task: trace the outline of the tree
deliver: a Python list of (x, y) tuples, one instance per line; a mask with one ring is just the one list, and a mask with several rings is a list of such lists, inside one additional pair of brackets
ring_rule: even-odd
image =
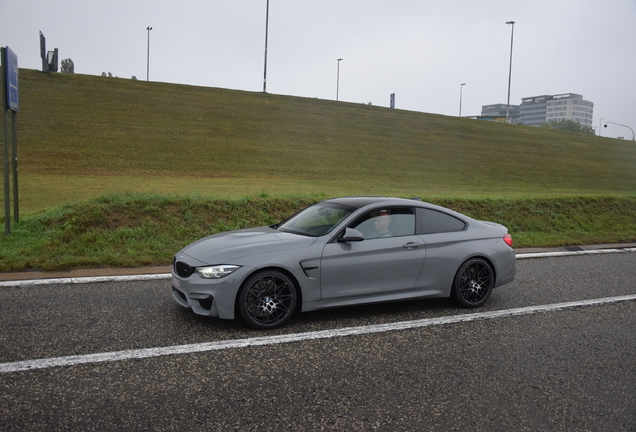
[(572, 120), (567, 119), (561, 121), (553, 120), (549, 122), (542, 124), (541, 127), (563, 131), (569, 132), (582, 133), (588, 134), (593, 132), (590, 128), (585, 126), (578, 122)]
[(73, 74), (74, 72), (74, 65), (73, 61), (69, 58), (67, 59), (63, 59), (61, 62), (61, 68), (60, 72), (63, 73), (68, 73)]

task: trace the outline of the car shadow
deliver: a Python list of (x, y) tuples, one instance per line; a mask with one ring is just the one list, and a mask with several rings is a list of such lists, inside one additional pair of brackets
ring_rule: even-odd
[(459, 309), (446, 298), (439, 298), (410, 301), (403, 301), (344, 307), (300, 313), (295, 315), (286, 327), (295, 331), (312, 331), (326, 329), (371, 325), (438, 317), (455, 313)]

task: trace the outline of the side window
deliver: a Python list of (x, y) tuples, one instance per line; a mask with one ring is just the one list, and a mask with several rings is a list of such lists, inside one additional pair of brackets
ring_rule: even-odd
[(365, 214), (356, 220), (350, 227), (358, 230), (363, 233), (365, 239), (411, 235), (415, 234), (415, 215), (412, 208), (404, 207), (395, 208), (394, 206), (389, 208), (375, 209)]
[(466, 224), (455, 217), (445, 213), (430, 209), (418, 208), (417, 211), (417, 234), (430, 234), (435, 233), (460, 231), (464, 229)]

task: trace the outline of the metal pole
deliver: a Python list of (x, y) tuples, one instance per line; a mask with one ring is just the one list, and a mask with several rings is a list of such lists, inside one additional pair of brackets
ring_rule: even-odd
[(4, 195), (4, 207), (5, 229), (5, 235), (9, 235), (11, 227), (10, 224), (10, 209), (9, 162), (8, 115), (6, 91), (6, 74), (5, 70), (7, 62), (7, 54), (5, 48), (0, 48), (1, 65), (0, 66), (0, 85), (2, 88), (2, 92), (0, 92), (2, 101), (3, 135), (3, 173)]
[(147, 27), (148, 34), (147, 53), (147, 81), (149, 81), (149, 46), (150, 32), (152, 29), (152, 27)]
[(607, 127), (607, 124), (612, 124), (628, 128), (632, 132), (633, 138), (632, 136), (632, 141), (636, 141), (636, 136), (633, 129), (631, 127), (624, 125), (607, 121), (606, 122), (605, 127)]
[(266, 93), (266, 89), (267, 69), (267, 60), (268, 38), (268, 26), (269, 4), (269, 0), (267, 0), (266, 7), (266, 19), (265, 40), (265, 44), (264, 65), (264, 75), (263, 88), (263, 92)]
[(463, 86), (467, 85), (465, 84), (467, 83), (464, 83), (460, 84), (460, 95), (459, 112), (459, 117), (461, 117), (462, 105), (462, 94)]
[(9, 170), (9, 163), (8, 116), (7, 110), (3, 101), (2, 115), (3, 117), (3, 133), (4, 137), (3, 142), (3, 165), (4, 199), (5, 234), (9, 235), (11, 230), (10, 219), (10, 187), (9, 183), (10, 179)]
[(601, 118), (599, 122), (599, 131), (598, 135), (600, 138), (601, 134), (601, 126), (603, 118)]
[(510, 100), (511, 78), (512, 59), (513, 47), (514, 26), (515, 22), (513, 21), (508, 21), (510, 22), (506, 22), (506, 24), (512, 25), (511, 38), (510, 56), (509, 69), (508, 95), (507, 98), (507, 107), (506, 122), (509, 122), (509, 112)]
[(340, 61), (344, 60), (342, 59), (344, 58), (340, 58), (338, 59), (337, 60), (337, 94), (336, 101), (340, 100), (339, 99), (339, 69)]
[(19, 223), (19, 213), (18, 178), (18, 168), (17, 145), (17, 135), (16, 112), (11, 110), (12, 138), (12, 155), (13, 187), (14, 215), (14, 219), (15, 223)]

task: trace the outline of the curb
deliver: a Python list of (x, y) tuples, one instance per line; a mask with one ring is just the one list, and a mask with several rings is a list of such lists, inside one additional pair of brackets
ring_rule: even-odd
[(52, 272), (40, 271), (32, 271), (8, 273), (0, 273), (0, 283), (12, 281), (37, 280), (41, 279), (45, 280), (54, 280), (84, 278), (88, 277), (93, 278), (131, 277), (134, 276), (146, 275), (150, 276), (160, 274), (171, 273), (171, 265), (165, 266), (148, 267), (132, 268), (112, 268), (90, 269), (81, 269), (65, 271), (56, 271)]

